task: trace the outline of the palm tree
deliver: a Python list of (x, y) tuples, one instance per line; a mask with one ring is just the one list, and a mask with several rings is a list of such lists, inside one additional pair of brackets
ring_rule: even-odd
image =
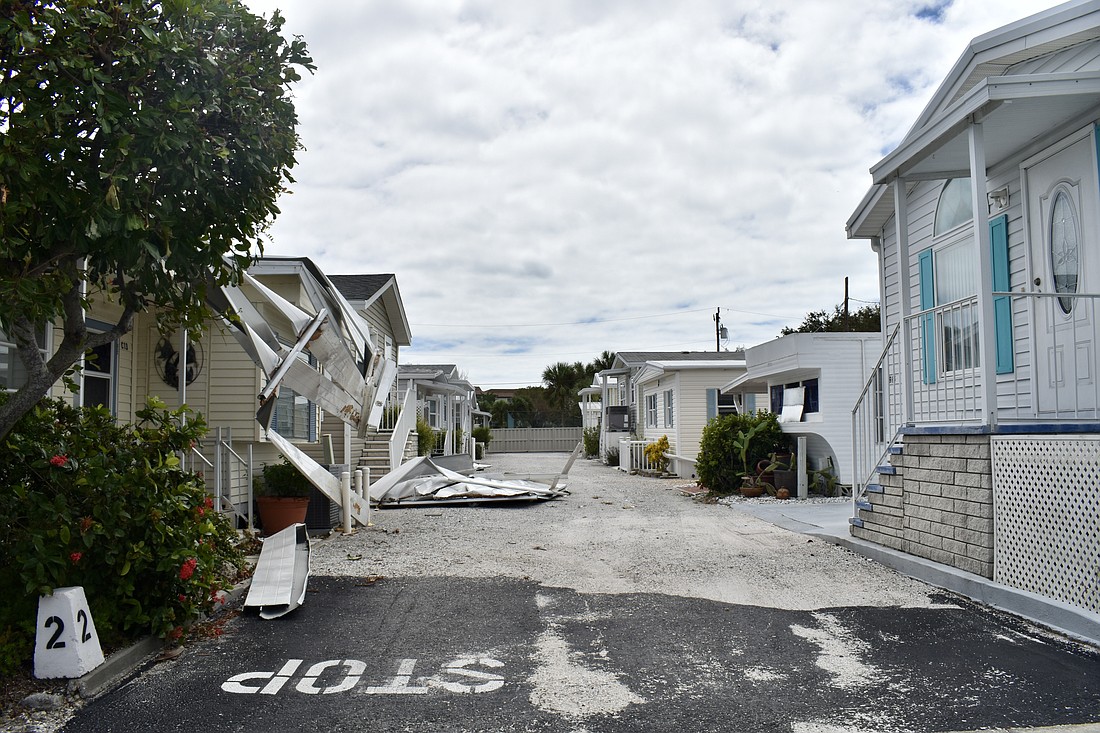
[(578, 383), (584, 379), (584, 365), (579, 363), (571, 364), (563, 362), (558, 362), (547, 367), (544, 371), (542, 377), (546, 390), (546, 394), (550, 402), (564, 412), (569, 404), (577, 401)]

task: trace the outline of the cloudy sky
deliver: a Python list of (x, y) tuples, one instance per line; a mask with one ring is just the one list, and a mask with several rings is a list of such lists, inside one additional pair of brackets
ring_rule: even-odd
[(286, 33), (304, 36), (318, 69), (295, 87), (302, 143), (293, 195), (285, 196), (266, 253), (310, 256), (327, 274), (395, 273), (412, 328), (413, 344), (402, 351), (402, 363), (456, 363), (475, 384), (487, 388), (539, 384), (544, 367), (557, 361), (590, 361), (602, 351), (715, 349), (714, 312), (720, 308), (731, 348), (767, 341), (812, 310), (829, 309), (842, 300), (846, 275), (854, 307), (879, 298), (875, 258), (866, 241), (847, 241), (843, 226), (870, 185), (869, 167), (894, 148), (971, 38), (1054, 4), (1035, 0), (437, 0), (244, 0), (257, 13), (282, 10)]

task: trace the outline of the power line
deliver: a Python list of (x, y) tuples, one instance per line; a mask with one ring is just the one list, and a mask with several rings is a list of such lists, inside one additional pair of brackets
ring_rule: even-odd
[(411, 326), (421, 326), (467, 328), (514, 328), (560, 326), (593, 325), (598, 324), (674, 316), (705, 311), (709, 311), (709, 308), (701, 308), (662, 313), (618, 318), (596, 319), (590, 319), (581, 321), (525, 324), (465, 324), (443, 323), (412, 323)]

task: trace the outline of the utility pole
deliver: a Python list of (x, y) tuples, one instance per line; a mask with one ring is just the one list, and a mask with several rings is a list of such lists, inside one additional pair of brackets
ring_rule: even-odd
[(844, 290), (843, 313), (844, 332), (848, 332), (851, 330), (849, 316), (849, 279), (846, 275), (844, 279)]
[(715, 327), (716, 346), (715, 351), (718, 352), (720, 351), (720, 306), (714, 315)]

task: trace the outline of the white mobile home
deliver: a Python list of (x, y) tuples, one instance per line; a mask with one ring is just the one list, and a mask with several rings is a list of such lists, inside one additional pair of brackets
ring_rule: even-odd
[(853, 473), (852, 431), (852, 406), (869, 376), (881, 349), (882, 340), (880, 333), (792, 333), (745, 350), (747, 371), (740, 377), (724, 386), (722, 392), (728, 394), (768, 394), (767, 409), (779, 416), (781, 429), (795, 441), (801, 436), (807, 439), (807, 466), (812, 469), (832, 469), (842, 484), (851, 484)]
[(973, 40), (897, 148), (871, 168), (873, 185), (847, 223), (849, 237), (869, 240), (880, 264), (885, 350), (857, 405), (854, 441), (860, 466), (853, 535), (1100, 613), (1098, 509), (1100, 502), (1100, 382), (1097, 378), (1100, 286), (1100, 197), (1097, 124), (1100, 119), (1100, 2), (1076, 0), (1010, 24)]

